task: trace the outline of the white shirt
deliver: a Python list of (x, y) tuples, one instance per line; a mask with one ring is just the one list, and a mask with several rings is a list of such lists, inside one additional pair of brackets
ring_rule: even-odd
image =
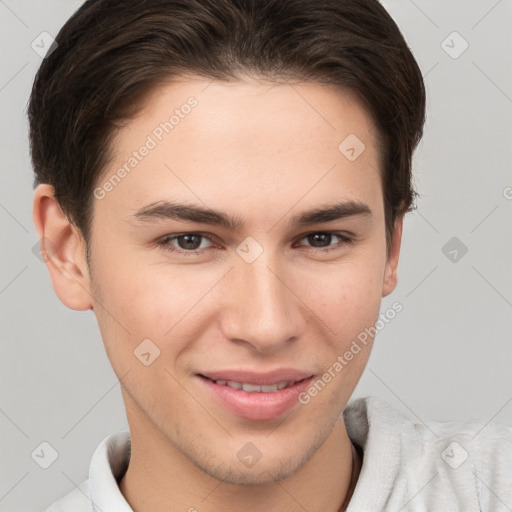
[[(343, 413), (348, 434), (354, 444), (362, 448), (364, 455), (360, 474), (348, 507), (347, 512), (377, 512), (382, 511), (427, 512), (503, 512), (512, 512), (512, 427), (482, 420), (444, 422), (415, 423), (377, 397), (367, 397), (350, 401)], [(44, 512), (134, 512), (119, 491), (118, 483), (126, 470), (129, 459), (130, 438), (128, 429), (106, 436), (94, 453), (90, 466), (89, 479), (47, 508)]]

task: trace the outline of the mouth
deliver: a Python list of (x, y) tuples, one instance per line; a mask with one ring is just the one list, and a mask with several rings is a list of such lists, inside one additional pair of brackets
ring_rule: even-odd
[(273, 384), (260, 385), (240, 382), (228, 380), (217, 379), (212, 379), (203, 375), (199, 375), (202, 377), (209, 380), (214, 383), (219, 385), (228, 386), (234, 389), (241, 390), (251, 393), (257, 392), (258, 393), (264, 392), (265, 393), (272, 393), (284, 389), (288, 388), (306, 379), (302, 379), (297, 381), (284, 381)]
[(295, 372), (295, 379), (285, 378), (269, 374), (264, 375), (246, 374), (244, 378), (239, 377), (235, 379), (231, 374), (229, 379), (223, 378), (213, 378), (211, 374), (196, 374), (204, 392), (226, 411), (239, 417), (254, 421), (268, 421), (278, 418), (295, 407), (300, 407), (298, 396), (305, 391), (315, 377), (310, 374), (306, 376)]

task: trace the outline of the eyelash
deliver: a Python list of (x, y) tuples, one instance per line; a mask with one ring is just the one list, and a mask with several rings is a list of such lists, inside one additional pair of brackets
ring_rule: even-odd
[[(189, 257), (200, 256), (211, 247), (201, 249), (191, 250), (188, 251), (171, 246), (171, 242), (185, 235), (192, 235), (199, 236), (206, 239), (212, 243), (215, 243), (210, 236), (204, 233), (196, 232), (187, 232), (178, 234), (167, 235), (156, 242), (157, 246), (174, 253), (180, 254)], [(320, 231), (315, 231), (304, 235), (298, 240), (301, 240), (311, 235), (322, 234), (331, 235), (339, 237), (341, 241), (334, 245), (321, 248), (310, 247), (313, 251), (313, 253), (320, 253), (324, 254), (333, 250), (339, 249), (341, 245), (354, 243), (352, 239), (343, 233), (338, 232)]]

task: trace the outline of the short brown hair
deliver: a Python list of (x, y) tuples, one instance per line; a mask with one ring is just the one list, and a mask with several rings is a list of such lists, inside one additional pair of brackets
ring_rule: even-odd
[(109, 160), (112, 141), (118, 127), (135, 114), (140, 103), (158, 84), (180, 75), (195, 75), (211, 79), (236, 80), (245, 75), (284, 81), (290, 79), (319, 82), (354, 92), (368, 109), (376, 125), (381, 149), (382, 179), (388, 249), (396, 218), (410, 210), (417, 194), (412, 186), (411, 165), (413, 153), (422, 136), (425, 117), (425, 89), (420, 69), (395, 22), (377, 0), (125, 0), (89, 0), (82, 5), (62, 28), (56, 38), (57, 47), (43, 61), (35, 77), (28, 108), (31, 156), (35, 173), (34, 187), (41, 182), (51, 184), (62, 210), (88, 242), (92, 217), (93, 189)]

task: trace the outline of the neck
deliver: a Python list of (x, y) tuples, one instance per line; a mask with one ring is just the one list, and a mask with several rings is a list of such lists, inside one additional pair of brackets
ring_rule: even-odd
[(271, 510), (282, 512), (294, 512), (298, 510), (321, 510), (327, 512), (337, 512), (344, 509), (350, 499), (360, 468), (360, 460), (353, 466), (353, 448), (347, 434), (343, 420), (339, 420), (324, 443), (303, 466), (287, 478), (257, 485), (238, 485), (221, 481), (207, 474), (195, 465), (157, 430), (149, 434), (138, 430), (135, 425), (130, 425), (131, 441), (131, 456), (129, 466), (119, 485), (122, 494), (135, 512), (161, 512), (188, 511), (213, 512), (241, 510), (248, 512)]

